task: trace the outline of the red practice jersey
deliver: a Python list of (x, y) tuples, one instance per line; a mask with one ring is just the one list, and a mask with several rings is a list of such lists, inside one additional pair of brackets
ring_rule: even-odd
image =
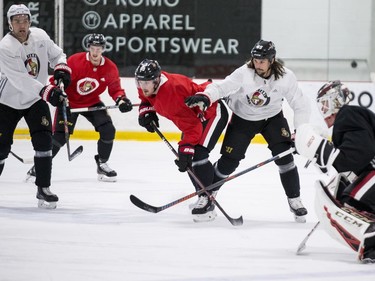
[(216, 115), (217, 101), (204, 112), (201, 112), (198, 107), (190, 108), (185, 104), (185, 99), (190, 96), (194, 95), (198, 92), (202, 92), (209, 82), (198, 84), (194, 82), (189, 78), (183, 75), (167, 73), (163, 71), (161, 75), (161, 79), (160, 86), (156, 94), (149, 97), (144, 97), (142, 90), (138, 88), (139, 97), (143, 104), (148, 104), (152, 105), (158, 114), (165, 117), (173, 122), (183, 134), (182, 138), (178, 145), (188, 144), (197, 145), (204, 139), (203, 132), (203, 127), (201, 121), (203, 116), (205, 120), (210, 119)]
[[(92, 106), (100, 102), (100, 96), (108, 87), (108, 92), (114, 101), (119, 97), (125, 95), (125, 91), (121, 87), (118, 68), (110, 59), (103, 57), (99, 66), (95, 66), (89, 61), (89, 52), (81, 52), (73, 55), (68, 58), (67, 63), (72, 70), (71, 83), (66, 90), (69, 102), (71, 108), (79, 108)], [(53, 83), (53, 77), (51, 77), (50, 82)]]

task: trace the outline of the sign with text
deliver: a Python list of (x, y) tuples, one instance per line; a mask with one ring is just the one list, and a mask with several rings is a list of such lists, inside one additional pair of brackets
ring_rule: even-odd
[(103, 33), (107, 40), (106, 55), (118, 65), (121, 76), (133, 76), (136, 66), (145, 58), (158, 60), (164, 70), (181, 73), (189, 76), (213, 78), (224, 77), (237, 67), (243, 64), (248, 57), (252, 45), (260, 39), (261, 23), (261, 0), (252, 1), (240, 0), (120, 0), (65, 0), (64, 35), (64, 48), (68, 55), (78, 51), (85, 50), (85, 39), (89, 33)]
[[(106, 38), (107, 42), (105, 50), (105, 54), (117, 64), (121, 76), (133, 77), (136, 66), (145, 58), (158, 60), (164, 70), (184, 74), (191, 77), (206, 78), (223, 78), (245, 62), (249, 57), (252, 46), (260, 39), (261, 31), (261, 0), (148, 0), (64, 0), (64, 35), (63, 33), (64, 49), (68, 56), (77, 52), (86, 51), (86, 39), (88, 34), (95, 33), (102, 33)], [(4, 35), (8, 30), (8, 25), (6, 19), (6, 13), (12, 3), (23, 3), (30, 8), (32, 16), (32, 25), (42, 28), (54, 39), (57, 31), (54, 25), (54, 1), (49, 0), (27, 1), (4, 1)]]

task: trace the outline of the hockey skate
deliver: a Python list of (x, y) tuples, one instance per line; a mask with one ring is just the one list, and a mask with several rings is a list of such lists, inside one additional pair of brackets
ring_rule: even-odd
[(295, 221), (299, 223), (305, 223), (306, 221), (307, 210), (306, 209), (303, 205), (299, 196), (295, 198), (288, 198), (288, 202), (290, 209), (290, 210), (294, 215)]
[(362, 263), (367, 263), (365, 264), (371, 263), (375, 263), (375, 249), (368, 249), (370, 250), (366, 250), (363, 255)]
[(106, 162), (102, 162), (98, 155), (95, 155), (95, 159), (97, 166), (98, 179), (99, 181), (110, 182), (116, 182), (117, 178), (117, 172), (110, 168)]
[(25, 182), (35, 182), (36, 178), (35, 166), (32, 166), (32, 167), (27, 173), (25, 180)]
[[(200, 200), (199, 196), (198, 199), (193, 203), (189, 204), (189, 209), (192, 210), (195, 208)], [(216, 196), (218, 192), (219, 191), (213, 191), (212, 194), (213, 197), (216, 198)]]
[(50, 209), (55, 209), (56, 207), (56, 202), (58, 201), (58, 197), (49, 190), (49, 187), (38, 187), (38, 192), (37, 190), (36, 198), (40, 200), (38, 202), (38, 206), (39, 208)]
[(216, 217), (217, 215), (215, 210), (215, 206), (206, 194), (199, 196), (198, 201), (195, 207), (192, 211), (193, 219), (194, 222), (206, 222), (213, 221)]

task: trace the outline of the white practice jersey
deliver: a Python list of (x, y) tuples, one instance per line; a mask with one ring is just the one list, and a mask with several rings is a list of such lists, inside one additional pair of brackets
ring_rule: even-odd
[(44, 30), (34, 27), (30, 27), (30, 32), (28, 40), (22, 44), (8, 32), (0, 42), (0, 103), (16, 109), (24, 109), (29, 107), (40, 99), (39, 94), (42, 88), (46, 85), (48, 77), (48, 65), (53, 68), (60, 63), (66, 63), (66, 56), (61, 48), (55, 44)]
[(282, 110), (284, 97), (294, 112), (294, 124), (295, 128), (304, 123), (309, 123), (311, 109), (308, 98), (304, 96), (301, 90), (298, 86), (297, 80), (293, 72), (287, 68), (284, 68), (286, 73), (276, 81), (273, 74), (269, 79), (265, 79), (256, 74), (255, 70), (250, 68), (245, 64), (237, 69), (223, 80), (208, 85), (204, 92), (210, 99), (213, 102), (221, 98), (225, 98), (230, 109), (237, 115), (245, 120), (254, 121), (263, 120), (274, 116)]

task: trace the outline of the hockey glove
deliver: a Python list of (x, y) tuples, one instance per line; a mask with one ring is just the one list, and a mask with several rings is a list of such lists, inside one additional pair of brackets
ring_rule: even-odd
[(120, 112), (125, 113), (123, 112), (128, 112), (132, 110), (133, 106), (130, 100), (125, 96), (121, 96), (116, 99), (116, 105), (120, 106), (119, 107)]
[(205, 111), (210, 105), (210, 102), (208, 97), (202, 94), (198, 93), (196, 95), (188, 97), (185, 100), (185, 104), (189, 107), (191, 108), (197, 106), (199, 107), (201, 111)]
[(43, 100), (47, 101), (52, 105), (56, 107), (57, 106), (61, 106), (66, 96), (62, 91), (61, 89), (53, 85), (48, 85), (44, 87), (43, 87), (39, 94)]
[(139, 111), (139, 117), (138, 119), (139, 125), (146, 128), (148, 132), (155, 132), (155, 131), (151, 125), (152, 122), (154, 122), (157, 128), (158, 126), (159, 128), (159, 119), (153, 107), (148, 105), (143, 105), (141, 104)]
[(320, 129), (316, 128), (309, 124), (303, 124), (297, 129), (295, 137), (295, 146), (297, 153), (307, 158), (315, 164), (323, 173), (327, 173), (329, 168), (331, 167), (336, 158), (340, 152), (340, 150), (334, 148), (333, 144), (324, 138), (320, 134)]
[(181, 172), (186, 172), (189, 167), (191, 167), (192, 163), (192, 159), (194, 155), (195, 150), (193, 145), (188, 144), (184, 144), (186, 145), (180, 145), (178, 151), (178, 159), (175, 160), (175, 164), (178, 166), (178, 170)]
[(61, 80), (64, 84), (64, 89), (66, 89), (69, 85), (71, 82), (71, 73), (72, 73), (71, 69), (68, 65), (64, 63), (59, 63), (61, 64), (56, 65), (54, 69), (54, 81), (55, 85), (58, 85), (60, 81)]

